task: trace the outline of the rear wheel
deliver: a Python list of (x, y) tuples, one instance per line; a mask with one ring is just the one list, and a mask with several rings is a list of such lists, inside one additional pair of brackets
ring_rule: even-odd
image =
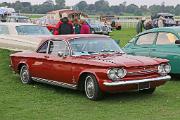
[(153, 94), (155, 92), (156, 88), (152, 88), (148, 89), (141, 90), (138, 92), (145, 94)]
[(119, 26), (115, 29), (117, 30), (121, 30), (121, 26)]
[(91, 31), (92, 34), (95, 34), (95, 30), (93, 28)]
[(32, 80), (29, 73), (28, 67), (25, 65), (24, 64), (21, 68), (20, 73), (21, 82), (24, 84), (28, 84), (32, 83)]
[(85, 92), (88, 99), (96, 101), (97, 100), (98, 100), (102, 99), (103, 95), (103, 94), (99, 87), (97, 80), (94, 75), (88, 75), (85, 80)]

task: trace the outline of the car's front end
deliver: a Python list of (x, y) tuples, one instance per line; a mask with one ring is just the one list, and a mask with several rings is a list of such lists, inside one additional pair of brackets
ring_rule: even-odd
[(122, 67), (118, 67), (107, 69), (106, 78), (105, 76), (101, 78), (99, 75), (99, 84), (102, 91), (109, 92), (113, 92), (132, 91), (138, 91), (142, 90), (155, 88), (164, 84), (169, 80), (172, 78), (167, 74), (170, 72), (170, 65), (166, 63), (162, 63), (164, 64), (145, 66), (139, 66), (127, 68)]

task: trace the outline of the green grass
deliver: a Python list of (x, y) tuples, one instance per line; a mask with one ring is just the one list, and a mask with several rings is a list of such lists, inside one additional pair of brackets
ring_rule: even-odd
[[(20, 81), (19, 76), (12, 73), (8, 66), (9, 64), (9, 55), (12, 53), (9, 51), (0, 49), (0, 119), (3, 120), (180, 120), (180, 81), (177, 80), (168, 82), (165, 86), (159, 87), (153, 95), (146, 95), (135, 93), (127, 93), (111, 94), (106, 96), (104, 100), (96, 102), (86, 99), (85, 95), (81, 92), (43, 84), (36, 83), (31, 85), (23, 85)], [(123, 31), (118, 31), (111, 33), (112, 37), (123, 40), (125, 44), (131, 37), (120, 36), (126, 34), (134, 34), (127, 30)]]
[(111, 33), (110, 34), (111, 37), (116, 40), (120, 40), (120, 43), (121, 47), (122, 47), (128, 43), (128, 41), (132, 39), (136, 34), (136, 30), (134, 29), (123, 29), (120, 31), (114, 31)]

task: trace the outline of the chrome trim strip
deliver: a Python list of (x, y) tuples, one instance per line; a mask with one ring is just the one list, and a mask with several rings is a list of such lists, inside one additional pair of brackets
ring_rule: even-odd
[(104, 82), (103, 84), (106, 86), (120, 86), (124, 85), (137, 84), (146, 82), (161, 81), (162, 80), (167, 81), (171, 79), (171, 76), (167, 75), (168, 76), (164, 76), (155, 78), (146, 79), (138, 80), (124, 81), (112, 82)]
[(129, 74), (139, 74), (152, 73), (152, 72), (157, 73), (159, 71), (157, 70), (141, 70), (143, 71), (131, 72), (126, 73)]
[(75, 89), (76, 90), (77, 89), (77, 85), (70, 84), (56, 81), (44, 79), (35, 77), (32, 77), (33, 80), (37, 82), (48, 84), (62, 87), (66, 88)]

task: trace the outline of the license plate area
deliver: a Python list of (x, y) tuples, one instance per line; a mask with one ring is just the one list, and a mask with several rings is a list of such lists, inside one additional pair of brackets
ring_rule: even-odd
[(150, 82), (143, 82), (145, 83), (140, 83), (138, 84), (138, 88), (139, 90), (150, 89)]

